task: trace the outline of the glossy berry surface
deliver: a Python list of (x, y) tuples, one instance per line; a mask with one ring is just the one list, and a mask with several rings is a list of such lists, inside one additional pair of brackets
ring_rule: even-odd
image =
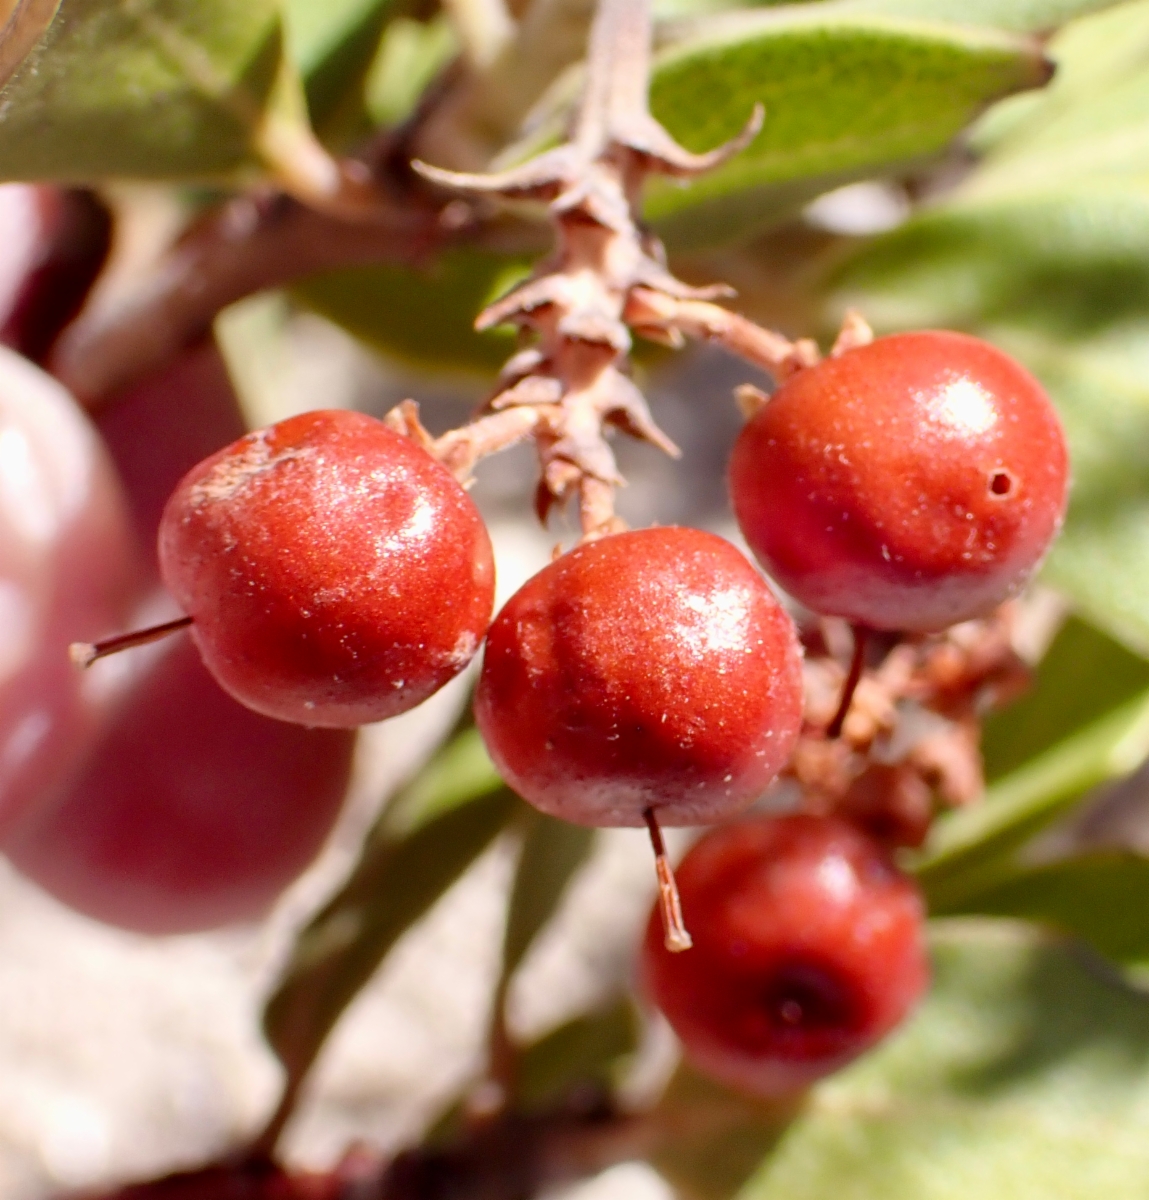
[(923, 905), (916, 887), (893, 867), (878, 845), (840, 819), (795, 815), (750, 819), (711, 832), (692, 848), (676, 871), (683, 909), (695, 946), (685, 954), (665, 950), (659, 914), (652, 915), (643, 947), (642, 965), (647, 992), (679, 1034), (686, 1056), (703, 1072), (744, 1091), (769, 1098), (795, 1093), (858, 1056), (901, 1022), (928, 985), (928, 968), (923, 939)]
[(708, 823), (745, 808), (770, 782), (789, 757), (801, 720), (802, 688), (799, 652), (792, 623), (756, 570), (737, 549), (716, 535), (685, 528), (657, 528), (615, 535), (580, 546), (534, 575), (508, 602), (491, 625), (475, 702), (476, 720), (494, 762), (512, 787), (534, 805), (551, 814), (584, 825), (641, 825), (648, 806), (665, 825)]
[(419, 704), (467, 665), (483, 637), (493, 605), (494, 568), (490, 541), (477, 510), (452, 476), (422, 449), (369, 416), (346, 411), (318, 411), (294, 417), (246, 436), (203, 462), (182, 479), (165, 508), (159, 531), (159, 558), (164, 581), (193, 622), (192, 632), (210, 672), (237, 700), (264, 714), (309, 725), (354, 726), (392, 716)]
[(927, 331), (888, 336), (793, 374), (748, 423), (736, 442), (730, 464), (730, 490), (737, 519), (751, 548), (778, 583), (812, 610), (878, 629), (932, 631), (987, 612), (1022, 587), (1057, 533), (1066, 504), (1068, 454), (1058, 417), (1042, 388), (1020, 365), (990, 344), (962, 334)]

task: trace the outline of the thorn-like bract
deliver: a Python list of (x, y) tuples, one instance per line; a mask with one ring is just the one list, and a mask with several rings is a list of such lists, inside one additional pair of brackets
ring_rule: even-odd
[[(458, 192), (508, 199), (547, 202), (556, 237), (555, 252), (531, 277), (481, 312), (475, 326), (481, 330), (508, 323), (534, 332), (537, 346), (512, 358), (484, 411), (501, 417), (522, 406), (534, 411), (529, 424), (540, 456), (541, 481), (535, 509), (544, 522), (552, 507), (578, 495), (583, 537), (595, 537), (614, 528), (613, 488), (621, 482), (606, 436), (610, 426), (619, 428), (677, 457), (678, 448), (657, 426), (641, 393), (625, 373), (633, 329), (651, 339), (678, 347), (686, 335), (721, 338), (728, 324), (737, 320), (757, 331), (767, 344), (748, 357), (778, 369), (796, 358), (791, 343), (715, 306), (712, 301), (732, 294), (724, 284), (693, 288), (670, 275), (659, 240), (642, 225), (640, 210), (644, 179), (652, 173), (687, 179), (718, 166), (747, 145), (762, 127), (764, 111), (756, 105), (740, 135), (715, 150), (698, 155), (682, 148), (648, 112), (651, 26), (648, 0), (602, 0), (591, 33), (586, 82), (568, 141), (506, 170), (488, 174), (456, 173), (418, 162), (412, 165), (425, 179)], [(468, 472), (480, 456), (499, 448), (487, 416), (439, 440), (439, 450), (450, 453), (455, 469)], [(678, 305), (702, 306), (720, 316), (701, 321), (679, 318)], [(648, 320), (633, 310), (637, 293), (661, 300)], [(513, 422), (503, 423), (508, 445), (523, 435)]]

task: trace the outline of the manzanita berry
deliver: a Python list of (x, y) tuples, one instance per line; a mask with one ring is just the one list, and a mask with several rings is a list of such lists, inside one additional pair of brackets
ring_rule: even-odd
[(514, 789), (541, 810), (577, 823), (601, 826), (641, 826), (648, 809), (665, 825), (709, 823), (745, 808), (771, 781), (790, 755), (802, 716), (802, 684), (799, 651), (792, 622), (757, 571), (736, 548), (714, 534), (672, 526), (622, 533), (581, 545), (538, 572), (507, 603), (491, 625), (475, 702), (476, 721), (496, 766)]
[(41, 796), (7, 840), (5, 851), (19, 870), (65, 904), (100, 921), (149, 934), (183, 933), (262, 918), (279, 895), (314, 859), (338, 816), (347, 789), (356, 734), (344, 729), (305, 729), (252, 712), (224, 693), (208, 675), (193, 645), (180, 639), (131, 662), (125, 695), (66, 789)]
[(23, 815), (65, 782), (107, 714), (105, 688), (79, 675), (67, 660), (69, 641), (96, 636), (128, 619), (139, 582), (130, 520), (120, 484), (96, 433), (69, 393), (54, 379), (8, 348), (0, 346), (0, 825), (0, 844)]
[(493, 602), (494, 570), (490, 542), (478, 511), (450, 473), (418, 446), (371, 417), (345, 410), (303, 413), (246, 436), (201, 463), (180, 482), (165, 508), (158, 537), (162, 578), (192, 620), (192, 634), (211, 673), (237, 700), (264, 714), (313, 726), (353, 726), (386, 718), (416, 706), (468, 664), (486, 631)]
[[(98, 920), (152, 934), (186, 932), (259, 918), (317, 853), (338, 815), (346, 790), (356, 738), (350, 730), (301, 728), (252, 712), (217, 687), (194, 646), (182, 638), (121, 660), (115, 669), (84, 675), (69, 666), (64, 650), (69, 636), (99, 634), (124, 623), (128, 606), (78, 622), (75, 612), (36, 665), (33, 680), (51, 679), (54, 672), (87, 697), (85, 726), (61, 726), (73, 742), (64, 748), (54, 728), (32, 758), (52, 762), (51, 775), (39, 769), (35, 788), (7, 828), (0, 799), (0, 843), (20, 870), (59, 900)], [(132, 388), (99, 414), (98, 426), (115, 462), (139, 538), (154, 547), (163, 506), (178, 480), (209, 451), (241, 435), (244, 422), (219, 351), (208, 341)], [(97, 577), (81, 550), (88, 541), (101, 567), (115, 562), (106, 542), (94, 540), (91, 523), (98, 507), (88, 495), (82, 528), (66, 544), (66, 565), (87, 566), (86, 585)], [(136, 611), (164, 612), (171, 602), (145, 596), (156, 569), (148, 562)], [(42, 689), (23, 681), (20, 699), (39, 718)], [(68, 575), (66, 592), (73, 598), (85, 595), (79, 582)], [(122, 538), (131, 541), (126, 516)]]
[(986, 342), (958, 333), (927, 331), (888, 336), (796, 372), (743, 428), (730, 462), (730, 492), (739, 524), (754, 553), (779, 584), (810, 608), (877, 629), (930, 631), (986, 613), (1021, 587), (1042, 558), (1059, 527), (1066, 503), (1068, 463), (1065, 440), (1057, 415), (1041, 386), (1014, 360)]
[(923, 939), (923, 904), (915, 885), (897, 871), (877, 844), (841, 819), (795, 815), (744, 820), (709, 833), (690, 850), (678, 869), (678, 884), (695, 945), (688, 955), (674, 955), (665, 950), (658, 914), (652, 915), (641, 955), (646, 990), (679, 1034), (686, 1056), (704, 1073), (749, 1093), (774, 1099), (795, 1093), (858, 1056), (900, 1023), (924, 991), (929, 975)]

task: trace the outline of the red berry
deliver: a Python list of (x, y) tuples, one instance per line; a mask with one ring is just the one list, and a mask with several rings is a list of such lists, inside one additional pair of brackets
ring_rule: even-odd
[(7, 348), (0, 347), (0, 841), (27, 811), (66, 780), (107, 712), (105, 690), (76, 671), (68, 659), (69, 641), (101, 635), (126, 621), (138, 580), (132, 535), (122, 491), (97, 436), (72, 398), (55, 380)]
[(266, 715), (310, 725), (353, 726), (393, 716), (422, 702), (469, 663), (484, 634), (493, 602), (494, 571), (490, 541), (477, 510), (452, 476), (418, 446), (369, 416), (345, 411), (319, 411), (294, 417), (246, 436), (203, 462), (182, 479), (165, 508), (158, 539), (162, 578), (193, 621), (192, 633), (211, 673), (237, 700)]
[(771, 781), (790, 755), (802, 716), (802, 685), (799, 652), (792, 622), (755, 569), (733, 546), (712, 534), (685, 528), (657, 528), (611, 536), (577, 547), (534, 576), (507, 603), (491, 626), (475, 703), (476, 721), (494, 761), (511, 786), (539, 809), (571, 821), (591, 825), (641, 825), (648, 807), (665, 824), (709, 823), (746, 807)]
[(67, 790), (42, 796), (4, 847), (17, 868), (64, 903), (98, 920), (146, 933), (167, 934), (201, 930), (259, 918), (317, 854), (338, 815), (347, 787), (356, 735), (341, 729), (304, 729), (251, 712), (222, 692), (205, 670), (193, 646), (183, 639), (165, 644), (159, 658), (148, 663)]
[(694, 846), (677, 869), (678, 885), (695, 946), (688, 954), (671, 954), (664, 946), (658, 912), (651, 916), (641, 956), (646, 989), (678, 1033), (687, 1057), (704, 1073), (748, 1093), (775, 1098), (795, 1093), (852, 1060), (900, 1024), (927, 986), (929, 973), (923, 938), (923, 904), (915, 886), (895, 869), (878, 845), (841, 819), (796, 816), (755, 818), (712, 831)]
[(914, 332), (883, 338), (801, 371), (788, 379), (745, 427), (734, 448), (730, 466), (730, 489), (737, 519), (754, 553), (779, 584), (811, 609), (879, 629), (935, 630), (985, 613), (1018, 590), (1038, 564), (1060, 526), (1066, 500), (1068, 461), (1063, 432), (1053, 407), (1039, 384), (1012, 359), (984, 341), (950, 332)]

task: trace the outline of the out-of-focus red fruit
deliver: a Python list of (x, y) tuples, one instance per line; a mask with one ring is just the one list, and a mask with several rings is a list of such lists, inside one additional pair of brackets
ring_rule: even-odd
[[(72, 629), (55, 652), (67, 679), (101, 690), (105, 711), (101, 736), (83, 760), (70, 763), (69, 786), (44, 790), (9, 839), (14, 863), (61, 900), (101, 920), (154, 933), (187, 931), (258, 917), (314, 856), (335, 820), (347, 781), (355, 735), (343, 730), (312, 731), (263, 717), (237, 704), (211, 679), (187, 637), (112, 658), (81, 674), (67, 660), (65, 646)], [(164, 500), (178, 479), (213, 446), (243, 428), (237, 402), (218, 352), (208, 342), (137, 386), (100, 414), (99, 424), (124, 475), (136, 526), (153, 543)], [(125, 627), (122, 615), (95, 632)]]
[(918, 847), (923, 843), (929, 831), (934, 812), (933, 792), (919, 771), (909, 764), (875, 764), (870, 765), (851, 785), (836, 807), (837, 814), (851, 822), (882, 844), (891, 847)]
[(418, 446), (367, 415), (337, 410), (306, 413), (248, 435), (195, 467), (176, 488), (164, 512), (158, 539), (162, 578), (193, 622), (192, 633), (208, 668), (225, 690), (258, 712), (311, 726), (356, 726), (398, 714), (419, 704), (467, 665), (485, 633), (493, 602), (494, 572), (491, 545), (478, 511), (450, 473)]
[(155, 1180), (127, 1185), (112, 1192), (86, 1193), (71, 1200), (348, 1200), (358, 1180), (345, 1178), (338, 1169), (332, 1172), (288, 1172), (272, 1163), (236, 1166), (216, 1166), (172, 1174)]
[(0, 341), (36, 362), (43, 362), (60, 332), (82, 306), (107, 257), (111, 242), (111, 219), (106, 209), (90, 193), (43, 185), (13, 183), (0, 185)]
[(194, 931), (259, 917), (316, 855), (339, 811), (348, 780), (355, 736), (346, 730), (307, 730), (259, 715), (226, 696), (205, 670), (193, 645), (183, 637), (162, 646), (160, 653), (136, 652), (151, 659), (84, 764), (81, 774), (64, 794), (30, 812), (10, 839), (6, 853), (21, 871), (67, 905), (104, 922), (152, 934)]
[(747, 424), (734, 447), (730, 465), (731, 496), (738, 522), (751, 548), (778, 583), (814, 612), (836, 615), (874, 629), (931, 631), (986, 613), (1021, 588), (1043, 557), (1060, 525), (1066, 502), (1068, 463), (1064, 436), (1055, 409), (1037, 381), (1010, 357), (984, 341), (954, 332), (925, 331), (885, 337), (793, 374)]
[(134, 524), (155, 579), (159, 579), (155, 548), (163, 508), (178, 483), (189, 470), (219, 448), (243, 436), (246, 426), (227, 368), (214, 342), (207, 338), (162, 369), (152, 373), (102, 406), (94, 421), (104, 439), (126, 491)]
[(748, 1093), (774, 1099), (793, 1094), (857, 1057), (902, 1022), (926, 988), (929, 974), (923, 935), (924, 906), (916, 886), (896, 870), (880, 847), (848, 823), (837, 819), (795, 815), (747, 820), (710, 832), (690, 850), (677, 871), (678, 887), (695, 946), (684, 955), (665, 949), (659, 913), (652, 913), (643, 947), (642, 964), (647, 991), (678, 1033), (687, 1057), (704, 1073)]
[(672, 526), (618, 534), (577, 547), (537, 573), (508, 601), (491, 626), (475, 701), (476, 721), (495, 764), (514, 789), (538, 808), (562, 819), (595, 826), (642, 825), (648, 808), (665, 825), (710, 823), (743, 809), (766, 788), (789, 757), (802, 719), (802, 685), (799, 652), (793, 625), (758, 572), (735, 547), (713, 534)]
[(106, 697), (102, 682), (75, 671), (66, 649), (73, 640), (95, 638), (124, 625), (137, 581), (131, 534), (120, 488), (98, 438), (72, 399), (59, 384), (12, 351), (0, 347), (0, 841), (25, 811), (65, 780), (99, 724)]

